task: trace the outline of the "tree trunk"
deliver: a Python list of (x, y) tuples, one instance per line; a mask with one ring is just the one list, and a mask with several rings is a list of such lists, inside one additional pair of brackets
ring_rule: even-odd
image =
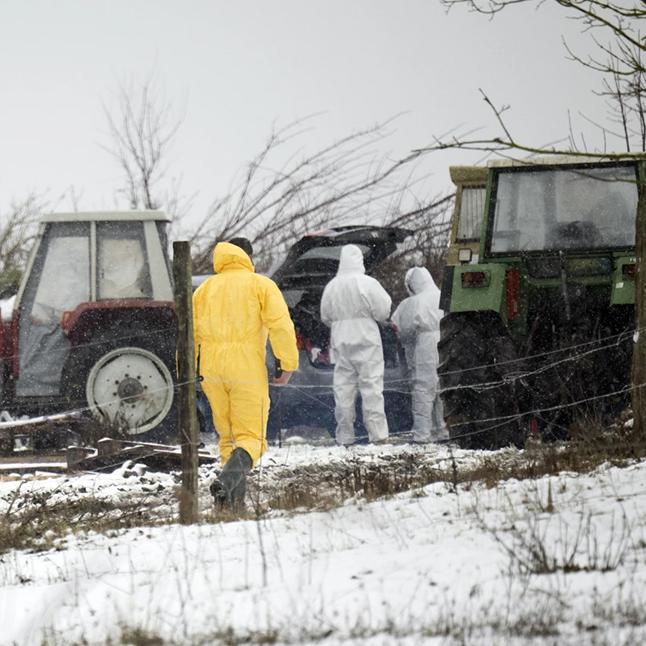
[(635, 242), (636, 264), (635, 287), (635, 329), (632, 368), (632, 405), (634, 417), (634, 430), (638, 438), (646, 437), (646, 162), (641, 162), (639, 166), (638, 199), (638, 204), (636, 220), (636, 238)]

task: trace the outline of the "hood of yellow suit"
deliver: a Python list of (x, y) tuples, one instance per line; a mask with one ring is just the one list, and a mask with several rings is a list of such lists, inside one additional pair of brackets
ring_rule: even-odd
[(221, 273), (224, 271), (232, 269), (242, 269), (255, 272), (254, 266), (247, 253), (237, 246), (226, 242), (221, 242), (216, 244), (213, 254), (213, 265), (216, 273)]

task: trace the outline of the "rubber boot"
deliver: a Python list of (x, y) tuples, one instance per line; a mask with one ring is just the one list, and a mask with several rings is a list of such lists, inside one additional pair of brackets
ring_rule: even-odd
[(226, 463), (219, 476), (210, 486), (210, 491), (213, 496), (216, 507), (220, 509), (228, 508), (234, 511), (239, 511), (244, 508), (244, 502), (246, 491), (246, 476), (252, 466), (253, 462), (250, 456), (244, 449), (236, 448), (232, 453), (229, 459)]

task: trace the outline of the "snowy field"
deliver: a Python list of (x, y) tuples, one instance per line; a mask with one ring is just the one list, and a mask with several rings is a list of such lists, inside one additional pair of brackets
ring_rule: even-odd
[[(271, 509), (270, 501), (311, 477), (322, 500), (351, 473), (375, 473), (389, 465), (452, 466), (458, 470), (479, 464), (484, 454), (460, 451), (451, 454), (446, 447), (368, 446), (351, 449), (301, 445), (269, 449), (261, 469), (253, 472), (250, 494), (261, 516), (226, 522), (213, 522), (206, 487), (213, 470), (202, 469), (202, 525), (184, 527), (167, 521), (174, 514), (177, 476), (146, 472), (133, 464), (105, 474), (0, 481), (0, 516), (15, 513), (23, 499), (71, 501), (88, 496), (118, 504), (146, 499), (149, 518), (167, 522), (102, 533), (71, 533), (45, 544), (46, 548), (13, 550), (0, 554), (0, 644), (7, 644), (342, 644), (646, 644), (646, 463), (636, 462), (622, 468), (603, 465), (588, 475), (566, 473), (529, 480), (507, 480), (495, 486), (438, 482), (377, 499), (349, 494), (342, 506), (321, 505), (319, 509)], [(496, 454), (499, 460), (523, 460), (522, 453), (507, 450)]]

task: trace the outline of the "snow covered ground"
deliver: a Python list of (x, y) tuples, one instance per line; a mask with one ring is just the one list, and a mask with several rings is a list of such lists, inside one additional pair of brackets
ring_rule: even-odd
[[(351, 495), (342, 506), (314, 511), (277, 509), (255, 519), (184, 526), (169, 524), (98, 533), (71, 534), (44, 551), (13, 550), (0, 555), (0, 644), (240, 644), (244, 643), (337, 644), (646, 644), (646, 463), (637, 462), (621, 468), (604, 465), (587, 475), (564, 473), (535, 480), (507, 480), (494, 487), (439, 482), (372, 501)], [(459, 450), (452, 456), (446, 447), (369, 446), (346, 449), (302, 445), (269, 449), (262, 469), (255, 472), (250, 493), (267, 503), (274, 496), (312, 475), (320, 493), (349, 467), (394, 464), (440, 465), (455, 460), (460, 467), (478, 462), (483, 455)], [(157, 514), (172, 514), (177, 478), (171, 474), (154, 474), (131, 465), (111, 473), (41, 479), (25, 478), (0, 482), (0, 516), (16, 509), (17, 500), (36, 494), (56, 496), (65, 501), (88, 495), (117, 502), (146, 497)], [(201, 508), (208, 519), (207, 482), (210, 470), (204, 469)]]

